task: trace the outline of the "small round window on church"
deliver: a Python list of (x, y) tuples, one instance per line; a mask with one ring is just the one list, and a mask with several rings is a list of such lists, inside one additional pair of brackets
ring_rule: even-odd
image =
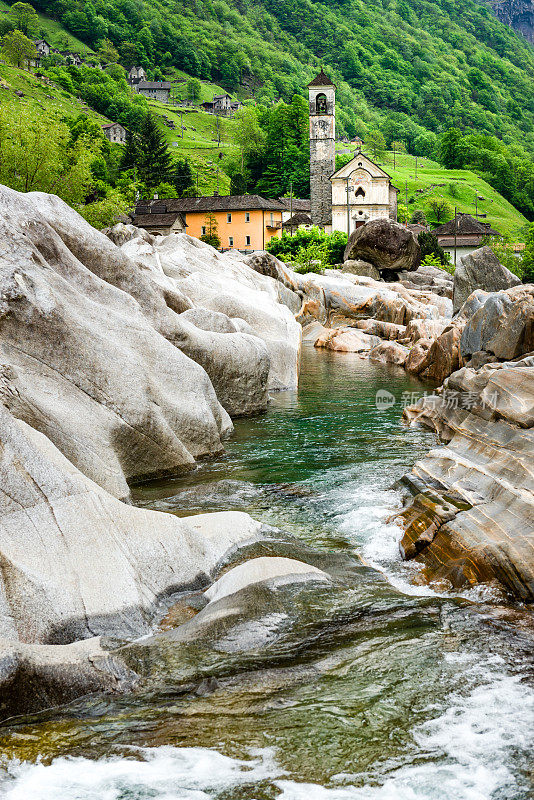
[(361, 167), (363, 166), (362, 162), (358, 162), (358, 166)]
[(316, 100), (316, 109), (318, 113), (327, 113), (327, 99), (325, 94), (318, 94)]

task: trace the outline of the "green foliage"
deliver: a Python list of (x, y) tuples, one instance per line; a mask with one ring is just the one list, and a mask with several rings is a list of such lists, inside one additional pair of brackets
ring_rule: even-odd
[(129, 206), (129, 203), (122, 193), (116, 189), (112, 189), (101, 199), (87, 204), (77, 209), (82, 216), (94, 227), (99, 230), (103, 228), (112, 226), (116, 223), (121, 215), (125, 214)]
[(26, 61), (36, 55), (36, 48), (32, 41), (25, 36), (20, 30), (14, 30), (5, 34), (2, 39), (1, 53), (3, 58), (9, 63), (19, 67), (23, 67)]
[(443, 198), (437, 197), (431, 199), (428, 203), (429, 209), (431, 210), (436, 222), (441, 224), (451, 219), (454, 214), (453, 207)]
[(404, 223), (408, 221), (409, 217), (409, 210), (407, 206), (403, 204), (398, 204), (397, 211), (397, 219), (400, 223)]
[(196, 78), (190, 78), (187, 83), (187, 96), (190, 101), (195, 102), (200, 101), (201, 95), (202, 86), (200, 81)]
[(427, 221), (424, 211), (419, 209), (415, 209), (409, 221), (411, 224), (415, 224), (426, 225)]
[(368, 133), (365, 144), (370, 151), (375, 160), (382, 160), (385, 158), (386, 144), (385, 138), (380, 130), (373, 130)]
[(290, 263), (299, 265), (306, 271), (321, 271), (326, 267), (332, 267), (343, 262), (343, 255), (347, 242), (347, 236), (339, 231), (328, 235), (317, 227), (313, 227), (307, 230), (299, 228), (292, 237), (284, 232), (280, 238), (272, 238), (267, 245), (267, 250), (282, 260)]
[(241, 195), (245, 193), (247, 187), (246, 180), (243, 174), (239, 172), (233, 174), (231, 178), (230, 189), (230, 195)]
[(483, 244), (488, 245), (492, 250), (501, 264), (519, 277), (523, 276), (523, 259), (518, 257), (514, 254), (513, 245), (504, 237), (491, 237), (483, 239)]
[(522, 278), (524, 283), (534, 283), (534, 222), (529, 227), (527, 234), (525, 249), (523, 253), (521, 268), (522, 266)]
[(0, 182), (21, 192), (40, 191), (55, 194), (74, 205), (82, 203), (93, 187), (94, 180), (91, 168), (92, 163), (100, 151), (99, 143), (82, 136), (72, 141), (70, 127), (56, 117), (35, 116), (24, 105), (14, 113), (12, 109), (0, 107)]
[(449, 256), (439, 245), (437, 238), (430, 232), (422, 231), (424, 232), (419, 233), (417, 238), (421, 249), (421, 253), (422, 263), (438, 266), (445, 265), (449, 262)]
[(22, 2), (17, 2), (12, 5), (8, 15), (8, 20), (13, 30), (19, 30), (26, 36), (31, 38), (37, 36), (39, 31), (39, 19), (35, 10), (32, 5)]

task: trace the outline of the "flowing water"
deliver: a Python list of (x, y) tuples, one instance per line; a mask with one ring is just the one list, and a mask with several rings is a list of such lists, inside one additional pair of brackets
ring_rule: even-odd
[[(359, 587), (361, 599), (368, 593), (370, 610), (342, 635), (283, 661), (208, 681), (186, 691), (164, 690), (122, 698), (89, 698), (62, 709), (20, 720), (0, 730), (0, 747), (4, 756), (0, 796), (9, 800), (335, 800), (524, 800), (533, 796), (531, 751), (534, 738), (534, 693), (531, 671), (532, 630), (525, 610), (510, 605), (493, 590), (485, 588), (458, 595), (444, 587), (425, 587), (419, 567), (403, 565), (398, 554), (399, 528), (386, 521), (401, 500), (393, 484), (435, 441), (433, 434), (400, 426), (401, 403), (426, 389), (398, 369), (372, 364), (352, 355), (304, 349), (300, 392), (275, 395), (269, 412), (261, 418), (238, 420), (224, 460), (204, 465), (190, 476), (138, 488), (137, 503), (182, 516), (216, 510), (240, 509), (327, 552), (357, 554), (370, 568), (368, 582)], [(395, 616), (379, 611), (379, 598), (395, 598)], [(396, 403), (375, 402), (378, 390), (390, 392)]]

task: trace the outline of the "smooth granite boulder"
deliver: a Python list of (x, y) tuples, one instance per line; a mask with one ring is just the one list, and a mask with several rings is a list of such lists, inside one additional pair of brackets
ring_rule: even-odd
[(454, 286), (453, 303), (454, 313), (457, 313), (474, 290), (481, 289), (490, 292), (497, 292), (521, 284), (520, 278), (502, 265), (490, 247), (484, 246), (460, 258), (454, 274)]
[(530, 285), (522, 285), (487, 296), (482, 304), (469, 319), (463, 330), (461, 341), (462, 358), (467, 359), (476, 352), (486, 351), (500, 359), (513, 359), (534, 350), (534, 287)]
[(400, 366), (404, 366), (409, 353), (408, 348), (397, 342), (389, 341), (385, 341), (373, 348), (369, 353), (369, 360), (393, 364)]
[(380, 344), (380, 339), (357, 329), (351, 328), (337, 328), (335, 329), (327, 329), (326, 332), (320, 335), (315, 342), (315, 347), (341, 352), (356, 352), (356, 353), (369, 351), (376, 347)]
[(411, 271), (415, 270), (420, 266), (421, 254), (420, 247), (412, 232), (398, 223), (385, 219), (376, 219), (367, 223), (353, 232), (350, 237), (344, 253), (344, 261), (355, 260), (363, 260), (375, 266), (380, 272), (387, 270), (396, 272), (400, 270)]
[(375, 280), (380, 280), (380, 272), (374, 265), (362, 260), (348, 260), (343, 263), (342, 272), (372, 278)]

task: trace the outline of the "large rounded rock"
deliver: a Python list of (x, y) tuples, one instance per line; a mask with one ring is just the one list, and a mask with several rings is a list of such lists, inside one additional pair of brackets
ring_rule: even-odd
[(378, 269), (374, 265), (362, 260), (348, 260), (343, 263), (342, 272), (355, 275), (372, 278), (375, 280), (380, 280), (380, 274)]
[(419, 267), (421, 258), (420, 246), (411, 231), (399, 224), (386, 219), (377, 219), (370, 222), (353, 232), (350, 237), (344, 255), (344, 260), (362, 260), (370, 263), (380, 271), (387, 270), (400, 271), (398, 270), (413, 271)]
[(481, 289), (490, 292), (495, 292), (513, 287), (521, 283), (519, 277), (503, 266), (493, 252), (490, 247), (484, 246), (461, 258), (456, 268), (454, 278), (453, 310), (456, 314), (474, 290)]

